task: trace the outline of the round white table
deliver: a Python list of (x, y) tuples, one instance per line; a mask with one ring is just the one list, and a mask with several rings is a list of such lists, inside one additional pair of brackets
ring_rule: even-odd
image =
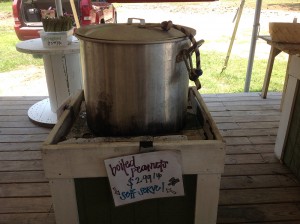
[(82, 89), (82, 81), (80, 55), (80, 44), (78, 40), (74, 38), (73, 39), (72, 43), (64, 47), (46, 48), (43, 46), (41, 38), (28, 40), (17, 43), (16, 48), (19, 52), (38, 55), (43, 55), (44, 66), (49, 96), (49, 98), (43, 100), (33, 105), (28, 111), (29, 118), (34, 122), (43, 126), (48, 126), (50, 127), (56, 124), (57, 120), (57, 112), (68, 98), (79, 89)]

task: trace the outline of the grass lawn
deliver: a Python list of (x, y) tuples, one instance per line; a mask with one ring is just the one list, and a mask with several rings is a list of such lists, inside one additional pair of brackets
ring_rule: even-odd
[[(229, 64), (226, 69), (222, 74), (221, 71), (226, 57), (225, 53), (216, 51), (206, 50), (207, 51), (201, 52), (203, 75), (200, 79), (202, 84), (202, 88), (201, 93), (222, 93), (243, 92), (248, 59), (244, 57), (239, 57), (236, 55), (231, 55)], [(13, 19), (11, 15), (11, 10), (12, 4), (11, 0), (7, 1), (0, 0), (0, 52), (1, 56), (0, 63), (0, 73), (6, 72), (19, 69), (23, 69), (30, 65), (35, 66), (42, 66), (43, 62), (41, 58), (35, 58), (31, 55), (18, 52), (15, 48), (15, 46), (19, 41), (15, 34), (13, 27)], [(255, 58), (252, 75), (250, 91), (261, 91), (262, 85), (264, 78), (267, 63), (267, 59), (260, 59)], [(282, 87), (284, 79), (286, 66), (286, 61), (279, 58), (274, 65), (269, 91), (282, 91)], [(285, 7), (296, 7), (300, 8), (300, 0), (263, 0), (263, 7), (272, 7), (276, 4), (279, 4)], [(255, 7), (255, 0), (246, 1), (246, 7), (251, 8)], [(220, 38), (220, 39), (227, 47), (230, 41)], [(238, 0), (219, 0), (225, 2), (241, 2)]]
[(13, 19), (11, 15), (12, 11), (12, 1), (4, 1), (4, 2), (0, 0), (0, 53), (1, 57), (0, 62), (0, 72), (6, 72), (14, 70), (21, 69), (29, 65), (38, 66), (43, 66), (42, 58), (34, 58), (32, 55), (28, 54), (21, 53), (17, 51), (15, 46), (19, 41), (16, 35), (13, 27), (14, 25)]

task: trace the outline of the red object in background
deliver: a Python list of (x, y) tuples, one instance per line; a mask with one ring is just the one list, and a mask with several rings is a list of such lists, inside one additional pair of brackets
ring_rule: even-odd
[(90, 0), (84, 0), (80, 1), (80, 12), (81, 16), (80, 17), (80, 21), (81, 25), (89, 25), (91, 23), (90, 18), (90, 12), (92, 9), (92, 5)]
[(219, 1), (217, 0), (186, 0), (188, 1), (184, 0), (107, 0), (107, 2), (112, 3), (156, 3), (173, 2), (206, 2)]
[[(13, 0), (13, 4), (12, 6), (14, 22), (15, 22), (14, 27), (16, 34), (20, 40), (26, 40), (40, 37), (38, 32), (43, 29), (41, 20), (42, 16), (42, 11), (48, 11), (54, 9), (55, 5), (54, 0), (41, 0), (31, 1), (17, 0)], [(93, 2), (90, 0), (75, 0), (76, 7), (78, 16), (79, 16), (79, 21), (82, 26), (91, 24), (92, 23), (107, 23), (116, 22), (117, 13), (115, 9), (112, 4), (105, 2)], [(72, 16), (72, 11), (69, 0), (62, 0), (62, 7), (65, 13)], [(91, 19), (91, 15), (96, 10), (96, 17), (98, 18), (93, 21)]]

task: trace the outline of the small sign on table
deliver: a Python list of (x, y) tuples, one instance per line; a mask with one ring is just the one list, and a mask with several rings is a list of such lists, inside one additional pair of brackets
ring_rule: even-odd
[(183, 181), (182, 176), (182, 168), (180, 151), (156, 151), (158, 152), (153, 152), (138, 154), (104, 160), (115, 205), (118, 206), (130, 203), (153, 198), (169, 197), (180, 196), (184, 195)]

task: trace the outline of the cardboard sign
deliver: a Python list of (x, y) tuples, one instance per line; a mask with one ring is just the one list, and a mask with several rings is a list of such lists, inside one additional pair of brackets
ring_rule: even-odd
[(170, 197), (180, 196), (184, 195), (184, 190), (183, 186), (182, 173), (181, 156), (180, 151), (161, 151), (157, 152), (154, 152), (138, 154), (110, 159), (105, 160), (105, 164), (115, 205), (118, 206), (130, 203), (153, 198)]
[(68, 31), (54, 32), (44, 32), (43, 30), (39, 31), (40, 36), (42, 40), (43, 45), (45, 48), (49, 48), (64, 47), (68, 45), (72, 40), (73, 29), (72, 29)]

